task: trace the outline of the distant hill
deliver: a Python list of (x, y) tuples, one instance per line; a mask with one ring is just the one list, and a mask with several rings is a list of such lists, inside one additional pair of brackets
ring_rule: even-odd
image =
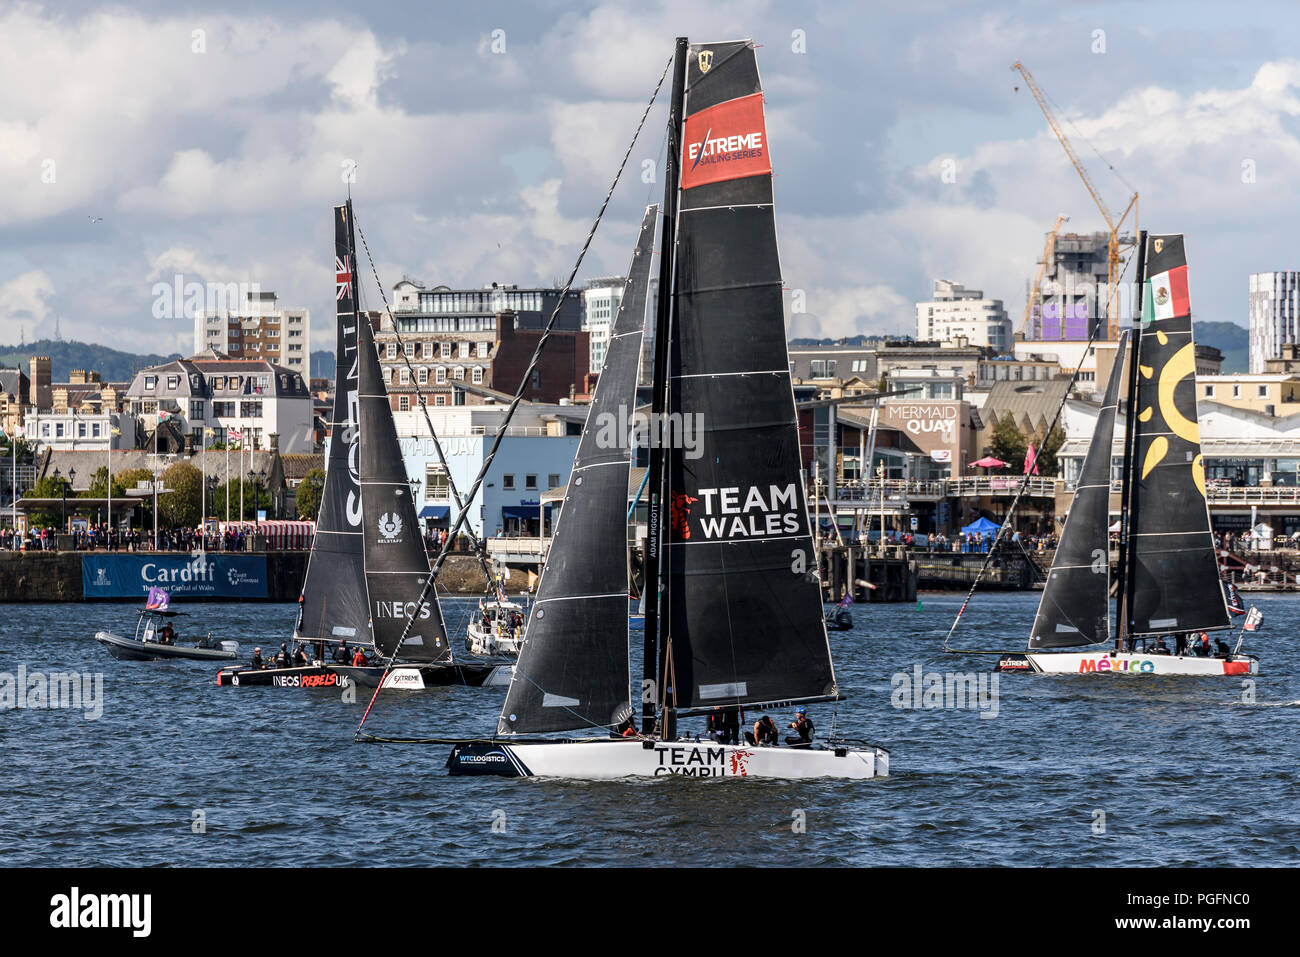
[(103, 345), (48, 339), (18, 346), (0, 346), (0, 366), (28, 370), (30, 358), (35, 355), (49, 356), (52, 361), (52, 381), (67, 382), (72, 369), (84, 369), (99, 372), (104, 380), (118, 382), (131, 380), (136, 372), (144, 368), (170, 361), (179, 357), (179, 352), (168, 355), (142, 355), (120, 351)]
[(1216, 348), (1225, 355), (1221, 371), (1225, 374), (1249, 372), (1249, 330), (1232, 322), (1216, 321), (1218, 322), (1195, 321), (1194, 333), (1196, 341), (1200, 344)]
[(321, 350), (310, 353), (309, 378), (334, 378), (336, 361), (333, 351)]

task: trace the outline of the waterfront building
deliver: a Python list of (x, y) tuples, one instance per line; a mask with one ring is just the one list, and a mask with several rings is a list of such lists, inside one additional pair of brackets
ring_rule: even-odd
[(963, 338), (971, 345), (988, 347), (999, 353), (1010, 350), (1013, 339), (1012, 324), (1000, 299), (985, 298), (982, 290), (964, 288), (962, 284), (948, 280), (936, 279), (933, 284), (933, 296), (931, 300), (916, 303), (917, 340), (946, 341)]
[(194, 350), (196, 354), (212, 350), (233, 358), (267, 362), (291, 370), (304, 378), (308, 376), (311, 339), (309, 311), (304, 308), (278, 308), (278, 296), (273, 292), (249, 292), (238, 310), (215, 313), (196, 310), (194, 318)]

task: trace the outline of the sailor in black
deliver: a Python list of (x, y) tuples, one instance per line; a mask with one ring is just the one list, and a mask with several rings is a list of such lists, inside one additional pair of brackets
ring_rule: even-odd
[(251, 662), (251, 668), (261, 670), (264, 666), (260, 647), (255, 647)]
[(290, 657), (287, 648), (287, 643), (282, 643), (279, 651), (274, 658), (274, 663), (275, 667), (283, 668), (287, 668), (291, 666)]
[(801, 705), (796, 711), (796, 719), (787, 726), (796, 731), (796, 736), (787, 736), (786, 743), (794, 747), (811, 747), (814, 731), (813, 722), (807, 717), (805, 708)]

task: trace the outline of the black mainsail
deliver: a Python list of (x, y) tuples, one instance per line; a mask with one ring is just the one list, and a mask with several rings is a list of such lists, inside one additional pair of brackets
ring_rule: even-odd
[[(423, 601), (416, 603), (431, 572), (397, 435), (390, 400), (382, 379), (371, 323), (363, 317), (358, 324), (357, 346), (360, 438), (359, 464), (364, 552), (364, 577), (368, 591), (371, 632), (376, 649), (386, 657), (415, 662), (451, 662), (451, 651), (441, 610), (434, 591)], [(409, 619), (415, 623), (405, 641), (401, 637)]]
[(517, 662), (497, 729), (502, 733), (561, 731), (617, 725), (633, 713), (629, 695), (627, 502), (631, 451), (630, 436), (622, 429), (633, 417), (658, 209), (654, 204), (646, 210), (603, 367), (572, 468), (567, 491), (526, 630), (527, 639)]
[(1134, 635), (1221, 629), (1231, 626), (1220, 581), (1205, 492), (1205, 476), (1199, 437), (1195, 388), (1195, 355), (1183, 235), (1148, 236), (1142, 323), (1138, 340), (1138, 372), (1134, 405), (1129, 412), (1135, 432), (1129, 494), (1129, 632)]
[(1127, 337), (1125, 332), (1121, 337), (1096, 424), (1034, 622), (1029, 643), (1031, 649), (1070, 647), (1106, 642), (1110, 638), (1109, 511), (1112, 447), (1120, 383), (1124, 376), (1124, 360)]
[(295, 639), (368, 640), (368, 609), (363, 567), (362, 517), (358, 471), (357, 309), (352, 217), (350, 203), (334, 208), (336, 293), (336, 388), (330, 423), (329, 451), (316, 528), (300, 598), (300, 614), (295, 630)]
[(668, 328), (655, 333), (669, 336), (668, 401), (670, 423), (698, 428), (693, 449), (677, 440), (659, 454), (666, 455), (664, 597), (658, 621), (662, 699), (668, 709), (830, 698), (838, 694), (823, 619), (801, 464), (796, 412), (787, 355), (782, 286), (773, 208), (772, 173), (754, 43), (745, 41), (690, 45), (686, 65), (674, 280)]

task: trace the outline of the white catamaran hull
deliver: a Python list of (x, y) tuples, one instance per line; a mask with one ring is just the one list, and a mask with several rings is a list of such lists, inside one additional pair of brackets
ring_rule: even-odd
[(1239, 657), (1230, 659), (1120, 652), (1048, 653), (1027, 653), (1025, 656), (1034, 672), (1048, 674), (1100, 673), (1212, 676), (1258, 674), (1258, 662), (1255, 658)]
[(710, 742), (682, 741), (667, 743), (639, 739), (533, 742), (478, 741), (456, 744), (447, 762), (451, 774), (467, 775), (482, 774), (515, 777), (531, 776), (582, 779), (607, 779), (669, 776), (796, 779), (811, 778), (839, 778), (864, 779), (888, 775), (889, 752), (871, 747), (847, 747), (810, 749), (724, 745)]

